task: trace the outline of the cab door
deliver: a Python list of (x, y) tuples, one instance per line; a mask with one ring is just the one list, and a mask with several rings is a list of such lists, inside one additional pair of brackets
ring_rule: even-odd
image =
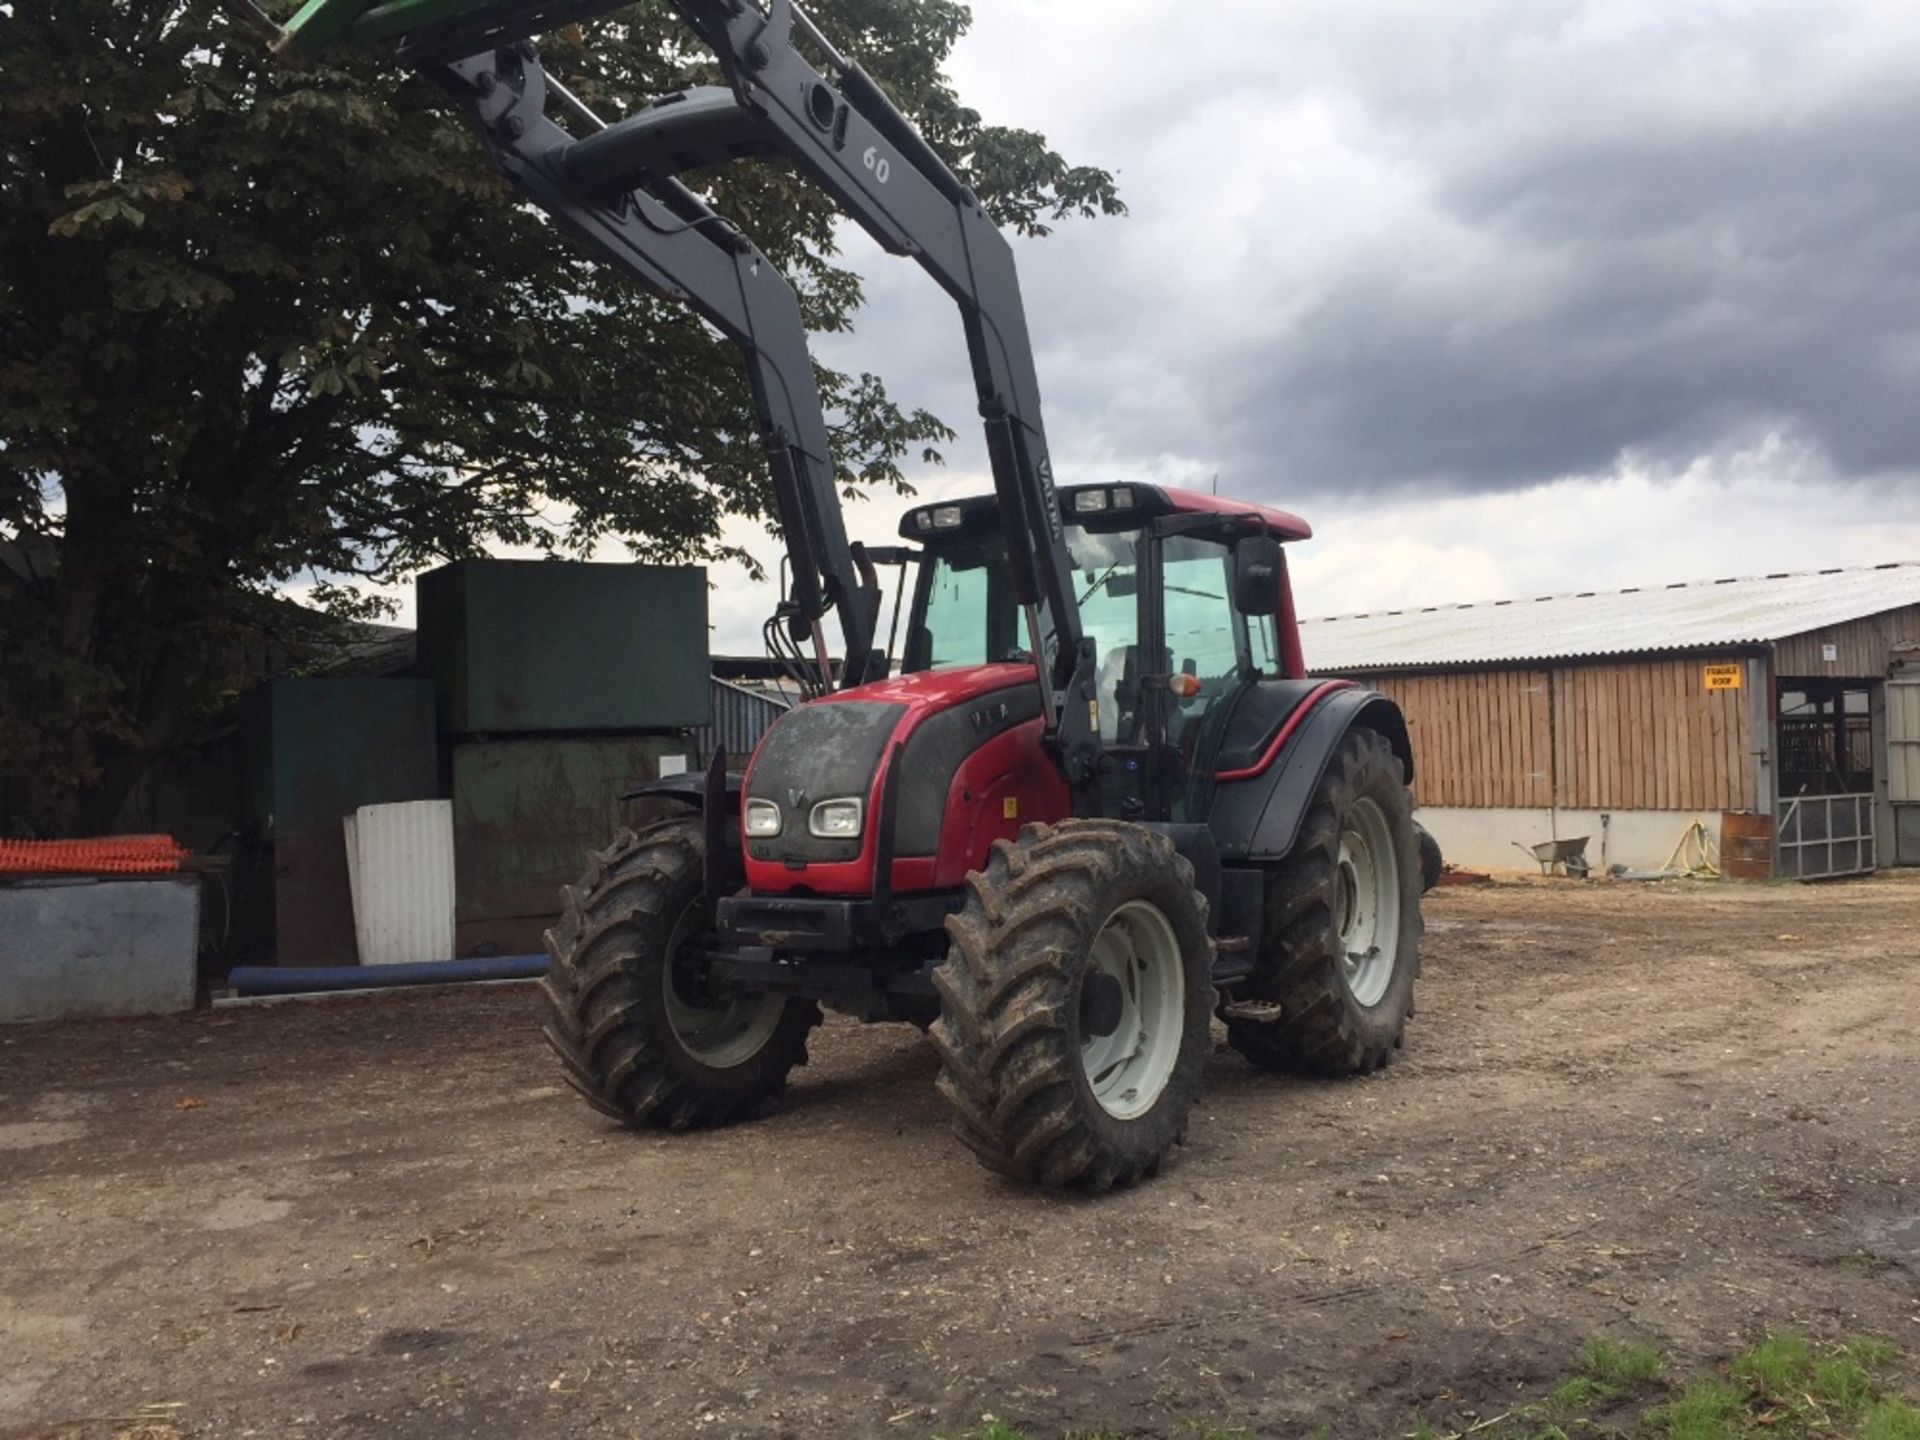
[[(1182, 516), (1157, 526), (1149, 599), (1148, 632), (1161, 638), (1153, 705), (1147, 706), (1152, 748), (1155, 818), (1186, 822), (1204, 822), (1211, 801), (1214, 760), (1227, 720), (1239, 696), (1260, 670), (1272, 671), (1273, 658), (1254, 654), (1245, 617), (1232, 604), (1233, 565), (1231, 548), (1225, 537), (1181, 526)], [(1195, 689), (1192, 695), (1179, 695), (1179, 689)]]

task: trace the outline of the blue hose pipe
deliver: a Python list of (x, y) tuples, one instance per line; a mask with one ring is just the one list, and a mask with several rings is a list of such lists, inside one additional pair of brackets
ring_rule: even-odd
[(239, 967), (230, 972), (229, 985), (241, 996), (287, 995), (350, 990), (396, 988), (421, 985), (541, 978), (551, 965), (546, 955), (524, 955), (382, 965), (318, 967)]

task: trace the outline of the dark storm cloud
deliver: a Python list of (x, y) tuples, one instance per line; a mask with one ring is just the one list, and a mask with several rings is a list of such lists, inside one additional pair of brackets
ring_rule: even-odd
[[(1204, 23), (1161, 6), (1083, 4), (1015, 6), (1016, 24), (985, 0), (961, 82), (989, 114), (1043, 126), (1073, 155), (1118, 169), (1131, 219), (1069, 226), (1020, 252), (1061, 471), (1126, 469), (1189, 478), (1217, 469), (1245, 491), (1495, 490), (1604, 470), (1627, 454), (1657, 469), (1780, 432), (1818, 449), (1841, 478), (1920, 472), (1920, 28), (1907, 5), (1664, 3), (1236, 6)], [(918, 278), (863, 265), (874, 277), (874, 305), (853, 348), (902, 392), (964, 424), (972, 409), (956, 330)], [(1036, 81), (1063, 45), (1086, 60), (1081, 75), (1146, 70), (1139, 89)]]
[(1475, 488), (1604, 469), (1622, 450), (1676, 463), (1763, 424), (1791, 427), (1822, 448), (1843, 475), (1912, 467), (1920, 457), (1920, 374), (1915, 365), (1920, 306), (1920, 89), (1898, 113), (1831, 112), (1788, 134), (1766, 124), (1735, 134), (1654, 133), (1610, 142), (1537, 146), (1442, 177), (1435, 198), (1456, 221), (1486, 242), (1485, 259), (1437, 296), (1421, 293), (1418, 255), (1390, 256), (1371, 272), (1340, 274), (1297, 329), (1229, 358), (1220, 421), (1238, 451), (1271, 453), (1301, 476), (1382, 484), (1433, 478)]

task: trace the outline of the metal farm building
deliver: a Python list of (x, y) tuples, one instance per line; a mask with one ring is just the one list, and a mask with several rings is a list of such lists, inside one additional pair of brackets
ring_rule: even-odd
[(1697, 820), (1716, 839), (1725, 814), (1746, 812), (1731, 828), (1773, 832), (1773, 873), (1804, 878), (1920, 862), (1920, 562), (1333, 617), (1301, 623), (1306, 656), (1313, 673), (1355, 676), (1399, 701), (1411, 726), (1421, 818), (1456, 864), (1511, 867), (1529, 864), (1513, 845), (1586, 835), (1594, 866), (1661, 867)]

